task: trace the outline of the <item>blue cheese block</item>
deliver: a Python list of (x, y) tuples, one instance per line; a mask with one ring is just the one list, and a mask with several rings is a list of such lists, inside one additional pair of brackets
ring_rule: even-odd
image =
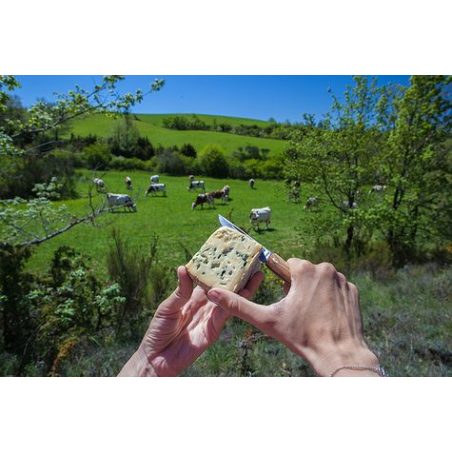
[(221, 288), (236, 292), (240, 291), (246, 284), (251, 276), (260, 269), (260, 261), (259, 256), (263, 247), (253, 240), (234, 230), (226, 227), (222, 227), (214, 232), (186, 266), (188, 271), (194, 280), (206, 289), (217, 288)]

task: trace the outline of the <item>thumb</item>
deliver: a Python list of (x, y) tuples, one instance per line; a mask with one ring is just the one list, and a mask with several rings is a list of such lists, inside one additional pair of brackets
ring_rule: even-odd
[(178, 286), (174, 292), (163, 302), (159, 305), (159, 311), (166, 311), (170, 312), (179, 310), (188, 302), (192, 295), (193, 291), (193, 283), (190, 277), (186, 268), (182, 266), (178, 268)]
[(256, 304), (237, 294), (223, 289), (212, 289), (207, 294), (208, 299), (222, 308), (231, 314), (253, 325), (259, 329), (263, 329), (271, 320), (271, 312), (269, 307)]

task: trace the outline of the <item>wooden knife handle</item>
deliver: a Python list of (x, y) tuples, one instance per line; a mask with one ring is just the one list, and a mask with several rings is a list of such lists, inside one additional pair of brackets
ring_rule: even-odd
[(266, 264), (271, 271), (282, 279), (289, 284), (291, 284), (291, 277), (288, 263), (277, 254), (273, 252), (267, 260)]

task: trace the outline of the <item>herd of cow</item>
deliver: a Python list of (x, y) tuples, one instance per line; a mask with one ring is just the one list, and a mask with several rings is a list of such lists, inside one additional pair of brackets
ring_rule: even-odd
[[(195, 201), (191, 204), (192, 210), (200, 206), (202, 210), (205, 203), (213, 208), (216, 199), (221, 199), (222, 203), (226, 203), (229, 199), (230, 187), (227, 185), (220, 190), (215, 190), (211, 192), (205, 192), (205, 186), (205, 182), (201, 180), (195, 180), (195, 176), (189, 175), (189, 185), (187, 189), (189, 192), (193, 190), (202, 190), (204, 193), (197, 194)], [(98, 192), (106, 195), (107, 206), (110, 212), (122, 208), (130, 211), (137, 212), (137, 208), (133, 198), (127, 194), (118, 194), (105, 192), (105, 183), (101, 178), (96, 178), (92, 181)], [(259, 229), (259, 223), (266, 223), (267, 229), (270, 223), (271, 211), (270, 207), (264, 207), (266, 208), (252, 209), (249, 216), (253, 227)], [(156, 197), (158, 193), (162, 193), (162, 196), (166, 196), (166, 185), (160, 182), (160, 175), (154, 175), (149, 178), (151, 183), (144, 196), (146, 197), (150, 194)], [(128, 175), (125, 179), (126, 189), (133, 190), (132, 180)], [(255, 188), (255, 179), (249, 179), (249, 186), (253, 191)]]
[[(204, 203), (213, 208), (216, 199), (221, 199), (222, 203), (226, 203), (229, 199), (230, 187), (227, 185), (220, 190), (215, 190), (211, 192), (205, 192), (205, 188), (205, 182), (201, 180), (195, 180), (195, 176), (189, 175), (189, 182), (188, 191), (197, 190), (202, 190), (204, 192), (197, 194), (195, 201), (190, 205), (193, 211), (199, 206), (203, 209)], [(112, 211), (119, 208), (123, 208), (137, 213), (137, 208), (133, 198), (127, 194), (121, 194), (107, 193), (105, 190), (105, 184), (103, 180), (99, 178), (94, 178), (93, 183), (99, 193), (105, 193), (108, 209)], [(271, 218), (271, 211), (270, 207), (251, 209), (249, 217), (253, 227), (259, 229), (259, 223), (265, 223), (268, 230)], [(146, 197), (150, 194), (156, 197), (158, 193), (162, 193), (162, 196), (166, 196), (166, 185), (160, 182), (160, 175), (154, 175), (149, 178), (151, 183), (144, 196)], [(318, 197), (309, 197), (303, 209), (304, 210), (310, 210), (318, 206), (319, 201)], [(386, 185), (375, 185), (369, 192), (369, 194), (382, 192), (386, 189)], [(344, 200), (342, 207), (345, 210), (358, 208), (357, 202), (353, 202), (351, 206)], [(133, 190), (132, 181), (128, 175), (125, 179), (125, 185), (128, 190)], [(255, 188), (255, 179), (249, 179), (249, 186), (253, 191)], [(298, 185), (297, 189), (301, 188)]]

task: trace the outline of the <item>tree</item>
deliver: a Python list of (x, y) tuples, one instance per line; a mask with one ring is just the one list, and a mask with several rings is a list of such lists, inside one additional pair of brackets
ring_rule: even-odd
[(197, 157), (197, 153), (195, 149), (191, 144), (187, 143), (185, 145), (184, 143), (180, 149), (180, 152), (181, 154), (186, 156), (187, 157), (195, 158)]
[(388, 130), (388, 141), (381, 159), (381, 173), (393, 191), (386, 196), (379, 212), (382, 219), (381, 228), (392, 251), (395, 265), (402, 265), (416, 250), (421, 242), (451, 239), (450, 221), (452, 210), (452, 201), (450, 195), (452, 187), (452, 165), (450, 159), (450, 146), (446, 144), (452, 129), (452, 105), (449, 91), (452, 84), (452, 76), (411, 76), (410, 86), (393, 97), (391, 115), (387, 118)]
[[(139, 89), (134, 93), (120, 94), (117, 90), (117, 85), (125, 78), (122, 76), (111, 75), (102, 77), (102, 82), (95, 85), (90, 92), (77, 86), (66, 94), (59, 94), (54, 105), (39, 101), (28, 109), (22, 117), (8, 116), (8, 102), (11, 102), (11, 92), (20, 85), (13, 76), (0, 76), (0, 156), (2, 160), (2, 167), (12, 161), (30, 156), (41, 156), (42, 145), (32, 144), (37, 137), (48, 134), (74, 119), (100, 113), (115, 117), (129, 110), (151, 92), (160, 90), (164, 82), (157, 79), (146, 93)], [(104, 206), (95, 206), (90, 203), (90, 212), (83, 216), (64, 214), (64, 206), (54, 207), (53, 203), (45, 197), (28, 201), (18, 197), (0, 202), (0, 247), (10, 244), (18, 246), (38, 245), (59, 235), (79, 224), (93, 221), (105, 211)]]
[(347, 88), (342, 102), (334, 95), (331, 111), (326, 116), (322, 124), (314, 122), (313, 116), (306, 116), (304, 128), (294, 131), (290, 148), (286, 153), (286, 179), (310, 182), (314, 183), (314, 195), (319, 196), (334, 208), (340, 230), (334, 233), (341, 234), (345, 232), (343, 245), (349, 255), (356, 240), (358, 254), (362, 251), (359, 245), (368, 239), (363, 237), (367, 224), (363, 220), (364, 210), (357, 207), (360, 201), (360, 197), (372, 176), (376, 162), (372, 157), (377, 154), (381, 135), (378, 120), (378, 110), (379, 90), (375, 79), (370, 80), (365, 77), (356, 76), (352, 87)]
[(220, 147), (211, 144), (206, 146), (201, 157), (200, 162), (202, 170), (205, 174), (214, 177), (222, 178), (223, 177), (227, 177), (229, 172), (229, 166), (228, 161), (224, 155), (223, 151)]
[(98, 142), (90, 145), (85, 148), (84, 154), (86, 162), (89, 168), (93, 170), (105, 170), (107, 167), (111, 159), (111, 154), (106, 144)]

